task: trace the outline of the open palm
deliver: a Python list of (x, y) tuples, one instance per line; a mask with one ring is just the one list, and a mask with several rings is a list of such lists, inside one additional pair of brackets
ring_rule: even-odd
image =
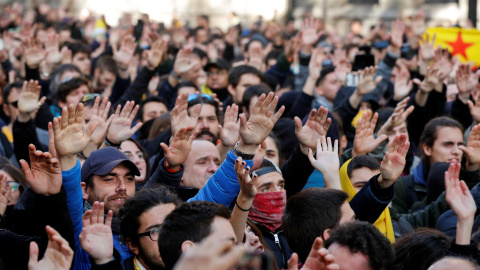
[(117, 108), (114, 119), (112, 121), (108, 130), (107, 137), (112, 143), (119, 144), (128, 139), (132, 136), (139, 130), (143, 123), (138, 123), (133, 127), (131, 127), (133, 121), (139, 109), (139, 105), (135, 106), (135, 101), (127, 101), (123, 109), (120, 112), (120, 104)]
[(300, 118), (295, 117), (295, 133), (300, 144), (307, 148), (313, 149), (313, 150), (317, 149), (317, 140), (321, 139), (321, 137), (326, 135), (328, 130), (331, 123), (331, 119), (327, 118), (328, 114), (328, 109), (321, 106), (318, 111), (314, 109), (311, 112), (307, 121), (303, 127)]
[(37, 151), (34, 145), (30, 143), (29, 148), (29, 154), (31, 166), (30, 168), (25, 160), (20, 161), (21, 166), (26, 178), (27, 182), (32, 190), (37, 194), (48, 195), (53, 195), (60, 192), (62, 184), (62, 177), (60, 165), (58, 159), (52, 157), (52, 156), (49, 152), (43, 153), (41, 151)]
[(84, 133), (82, 128), (83, 116), (83, 104), (79, 103), (76, 113), (75, 108), (72, 104), (67, 108), (65, 106), (62, 110), (62, 116), (54, 119), (53, 124), (53, 128), (55, 139), (55, 148), (59, 156), (65, 157), (75, 155), (83, 150), (89, 142), (94, 131), (98, 125), (98, 121), (90, 121)]
[(104, 224), (104, 203), (95, 202), (92, 207), (92, 209), (85, 212), (82, 218), (83, 229), (79, 237), (82, 249), (90, 255), (97, 263), (101, 264), (101, 260), (106, 260), (113, 257), (113, 238), (111, 226), (113, 212), (109, 211)]
[(388, 148), (381, 165), (381, 180), (379, 177), (379, 182), (380, 186), (385, 187), (391, 186), (400, 176), (404, 169), (406, 162), (405, 158), (409, 148), (410, 144), (407, 140), (407, 134), (402, 134), (397, 136), (396, 136)]
[(354, 140), (354, 144), (352, 154), (353, 158), (360, 155), (365, 155), (369, 153), (375, 149), (381, 142), (388, 138), (386, 135), (382, 135), (377, 138), (374, 137), (374, 131), (378, 117), (378, 113), (375, 113), (371, 120), (369, 120), (370, 115), (372, 111), (368, 111), (363, 114), (361, 119), (357, 123), (357, 125)]
[(459, 179), (459, 175), (461, 166), (460, 163), (451, 163), (447, 172), (445, 172), (445, 182), (446, 200), (459, 220), (464, 220), (474, 216), (477, 209), (475, 202), (467, 186), (463, 180), (461, 182)]
[(278, 97), (275, 97), (272, 91), (266, 98), (264, 93), (259, 98), (253, 109), (252, 113), (247, 123), (245, 116), (241, 115), (241, 119), (240, 134), (244, 142), (249, 145), (254, 145), (258, 146), (263, 142), (271, 131), (283, 112), (285, 107), (280, 108), (276, 114), (273, 113), (275, 109), (278, 101)]

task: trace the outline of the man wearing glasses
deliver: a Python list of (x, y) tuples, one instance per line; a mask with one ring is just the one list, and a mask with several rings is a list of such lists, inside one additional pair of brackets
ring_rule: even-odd
[(123, 207), (120, 211), (120, 230), (124, 238), (127, 245), (134, 255), (122, 263), (125, 269), (145, 269), (150, 270), (159, 269), (163, 269), (164, 265), (159, 253), (158, 244), (158, 239), (161, 226), (166, 216), (175, 209), (180, 202), (176, 195), (170, 192), (164, 187), (160, 187), (155, 189), (143, 189), (126, 201)]

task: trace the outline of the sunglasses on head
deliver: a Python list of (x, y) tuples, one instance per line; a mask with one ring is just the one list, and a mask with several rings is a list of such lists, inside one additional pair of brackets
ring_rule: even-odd
[(84, 95), (80, 101), (82, 103), (84, 103), (88, 101), (96, 98), (97, 97), (101, 97), (101, 95), (96, 93), (91, 93), (93, 94), (88, 94)]
[[(192, 94), (188, 96), (188, 102), (189, 102), (198, 98), (199, 96), (199, 94)], [(212, 97), (210, 95), (204, 94), (200, 94), (202, 98), (203, 97), (204, 97), (208, 99), (212, 100)]]

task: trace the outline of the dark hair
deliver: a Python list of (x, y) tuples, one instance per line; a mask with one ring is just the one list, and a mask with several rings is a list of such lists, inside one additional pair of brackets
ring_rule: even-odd
[(188, 81), (184, 80), (179, 83), (177, 88), (179, 89), (183, 87), (195, 87), (193, 88), (198, 89), (196, 85), (191, 81)]
[(188, 102), (188, 107), (187, 109), (197, 104), (208, 104), (214, 107), (215, 109), (215, 113), (219, 122), (221, 122), (221, 118), (222, 116), (220, 111), (218, 102), (212, 99), (198, 95), (198, 97)]
[(368, 257), (370, 266), (375, 270), (386, 269), (390, 268), (394, 260), (395, 255), (389, 240), (375, 227), (371, 224), (366, 222), (352, 222), (340, 226), (334, 230), (332, 232), (330, 236), (324, 243), (324, 247), (327, 248), (334, 243), (344, 247), (348, 247), (349, 251), (352, 253), (360, 252)]
[(315, 84), (315, 86), (320, 86), (318, 85), (322, 84), (325, 79), (327, 75), (335, 71), (335, 67), (331, 66), (327, 67), (325, 67), (321, 69), (320, 75)]
[(282, 52), (283, 51), (277, 50), (274, 50), (270, 51), (267, 55), (265, 61), (266, 66), (267, 65), (269, 60), (272, 59), (278, 60), (277, 59)]
[[(134, 143), (139, 149), (142, 152), (143, 158), (146, 164), (146, 173), (145, 178), (143, 183), (147, 183), (146, 182), (149, 178), (151, 166), (150, 163), (150, 156), (149, 158), (148, 152), (137, 140), (132, 138), (128, 138), (127, 141), (130, 141)], [(121, 148), (120, 149), (121, 151)]]
[(170, 112), (168, 112), (156, 118), (153, 122), (150, 128), (149, 134), (147, 139), (150, 140), (156, 137), (171, 126)]
[(168, 110), (167, 102), (164, 98), (157, 96), (151, 96), (147, 98), (140, 103), (139, 110), (137, 114), (137, 118), (143, 122), (143, 116), (144, 108), (145, 104), (152, 102), (156, 102), (163, 103), (167, 109)]
[(104, 55), (100, 57), (99, 57), (95, 64), (95, 69), (97, 69), (98, 68), (100, 72), (102, 72), (106, 71), (112, 73), (116, 75), (117, 73), (117, 66), (116, 62), (111, 55)]
[(215, 217), (222, 217), (226, 219), (230, 219), (230, 213), (226, 207), (222, 205), (206, 201), (195, 201), (182, 204), (179, 206), (166, 217), (160, 232), (158, 244), (161, 256), (167, 270), (172, 269), (182, 253), (181, 247), (183, 243), (188, 240), (195, 242), (199, 242), (211, 233), (211, 226)]
[(366, 167), (370, 169), (371, 170), (378, 170), (380, 169), (380, 165), (378, 161), (374, 158), (367, 155), (361, 155), (353, 158), (350, 162), (347, 167), (347, 174), (350, 179), (351, 175), (351, 174), (353, 170)]
[(322, 237), (325, 230), (335, 228), (339, 223), (342, 216), (341, 206), (345, 203), (348, 198), (348, 194), (344, 191), (326, 188), (308, 188), (290, 197), (287, 202), (283, 219), (283, 227), (286, 239), (291, 249), (298, 253), (300, 262), (305, 262), (311, 249), (316, 237)]
[(67, 43), (67, 46), (70, 51), (71, 49), (72, 55), (73, 58), (77, 53), (84, 53), (88, 55), (88, 57), (90, 57), (91, 51), (90, 47), (84, 43), (82, 42), (76, 42), (74, 43)]
[(9, 174), (13, 179), (14, 180), (21, 184), (21, 186), (19, 188), (20, 192), (24, 192), (22, 191), (26, 188), (27, 182), (24, 173), (17, 168), (10, 162), (6, 163), (0, 163), (0, 170), (3, 170)]
[(430, 164), (428, 155), (427, 157), (422, 149), (424, 144), (429, 147), (433, 147), (433, 145), (438, 135), (438, 130), (443, 127), (457, 128), (463, 133), (463, 128), (461, 124), (457, 121), (451, 118), (442, 116), (443, 117), (438, 117), (431, 120), (426, 124), (420, 138), (420, 152), (423, 164)]
[(150, 209), (159, 205), (172, 203), (176, 206), (181, 203), (177, 196), (164, 186), (161, 186), (156, 188), (148, 188), (142, 189), (133, 196), (129, 198), (124, 204), (119, 213), (120, 221), (120, 231), (124, 238), (129, 238), (134, 244), (138, 244), (139, 240), (138, 234), (138, 230), (140, 226), (140, 222), (139, 218), (142, 214)]
[(66, 102), (66, 98), (72, 91), (77, 89), (83, 85), (89, 86), (89, 84), (88, 80), (82, 77), (76, 77), (61, 83), (58, 87), (57, 92), (55, 97), (55, 101), (57, 102), (59, 101)]
[(244, 106), (249, 112), (251, 99), (256, 96), (260, 97), (262, 93), (268, 95), (268, 93), (272, 92), (272, 89), (267, 85), (263, 83), (259, 83), (261, 84), (254, 85), (247, 88), (244, 93), (242, 99), (242, 104), (241, 102), (242, 107)]
[(228, 80), (228, 84), (234, 86), (232, 87), (236, 88), (240, 81), (241, 77), (245, 74), (251, 74), (258, 77), (262, 80), (263, 78), (262, 74), (259, 70), (254, 67), (247, 65), (241, 65), (233, 68), (229, 71)]
[(58, 87), (61, 83), (60, 79), (65, 72), (70, 71), (76, 72), (81, 75), (81, 72), (77, 66), (72, 64), (65, 64), (60, 66), (54, 71), (52, 76), (51, 77), (49, 86), (50, 94), (50, 95), (54, 95), (57, 91)]
[(420, 270), (427, 269), (432, 264), (444, 256), (444, 252), (451, 247), (451, 240), (448, 236), (441, 232), (430, 228), (419, 228), (397, 240), (393, 245), (396, 256), (392, 269), (397, 270)]
[(13, 89), (15, 88), (21, 90), (23, 86), (24, 81), (15, 81), (15, 82), (8, 84), (3, 90), (3, 94), (2, 92), (3, 98), (3, 100), (4, 104), (8, 104), (8, 97)]

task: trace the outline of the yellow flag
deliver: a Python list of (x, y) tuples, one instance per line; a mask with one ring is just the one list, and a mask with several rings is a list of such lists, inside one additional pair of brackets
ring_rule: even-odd
[(426, 32), (432, 37), (434, 33), (436, 35), (435, 48), (439, 45), (443, 48), (447, 48), (452, 55), (453, 56), (457, 56), (461, 62), (474, 62), (475, 66), (478, 67), (480, 66), (480, 31), (473, 29), (451, 28), (428, 28)]

